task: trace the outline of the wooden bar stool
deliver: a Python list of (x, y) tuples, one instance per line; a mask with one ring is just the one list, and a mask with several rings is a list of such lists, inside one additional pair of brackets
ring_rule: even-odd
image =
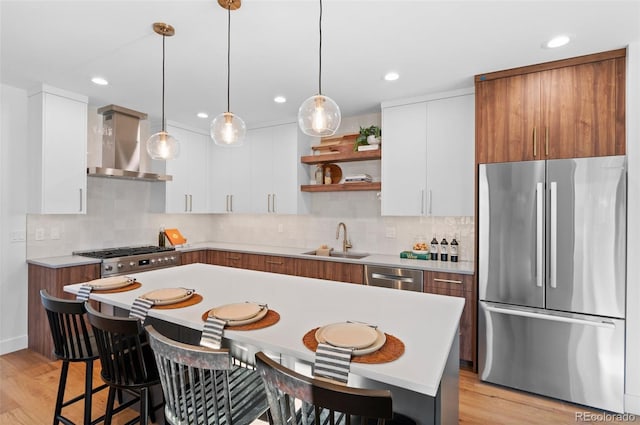
[[(68, 425), (74, 423), (62, 414), (62, 409), (74, 403), (84, 400), (84, 424), (96, 424), (104, 419), (104, 415), (92, 421), (92, 397), (94, 393), (106, 388), (106, 383), (93, 389), (93, 362), (98, 359), (98, 353), (94, 338), (86, 321), (86, 311), (84, 302), (57, 298), (48, 294), (46, 290), (41, 290), (40, 294), (42, 303), (46, 311), (54, 344), (54, 354), (57, 359), (62, 360), (62, 365), (58, 388), (53, 424), (57, 425), (61, 422)], [(67, 401), (64, 401), (65, 390), (69, 366), (73, 362), (85, 362), (85, 392)]]

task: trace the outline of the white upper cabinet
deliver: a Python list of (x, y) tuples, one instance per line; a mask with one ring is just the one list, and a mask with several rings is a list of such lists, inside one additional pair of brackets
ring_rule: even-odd
[(167, 125), (166, 130), (180, 142), (180, 152), (177, 158), (166, 161), (165, 172), (173, 177), (172, 181), (165, 183), (165, 213), (209, 213), (209, 183), (208, 178), (209, 136), (195, 129), (188, 129), (177, 124), (173, 123)]
[(28, 106), (29, 112), (29, 145), (28, 149), (30, 162), (28, 204), (30, 213), (45, 214), (85, 214), (86, 208), (87, 167), (86, 163), (87, 147), (87, 97), (44, 85), (29, 94)]
[(226, 147), (217, 145), (210, 139), (210, 208), (210, 212), (217, 213), (246, 213), (251, 211), (250, 186), (252, 176), (251, 171), (249, 137), (241, 146)]
[(292, 123), (249, 130), (247, 134), (247, 142), (251, 149), (251, 171), (253, 175), (251, 182), (251, 212), (255, 213), (280, 214), (295, 214), (301, 211), (300, 205), (302, 195), (299, 189), (298, 172), (301, 167), (298, 140), (297, 124)]
[(382, 158), (382, 215), (393, 216), (473, 216), (474, 196), (474, 97), (471, 91), (460, 91), (453, 93), (438, 95), (423, 99), (413, 99), (411, 103), (398, 102), (383, 104), (382, 113), (382, 124), (384, 151)]

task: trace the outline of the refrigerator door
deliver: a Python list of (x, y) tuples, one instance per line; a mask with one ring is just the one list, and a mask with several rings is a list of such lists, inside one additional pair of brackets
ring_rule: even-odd
[(479, 168), (479, 244), (478, 253), (479, 297), (483, 300), (536, 307), (544, 307), (544, 193), (545, 161), (528, 161), (522, 162), (491, 164), (482, 164)]
[(506, 386), (615, 412), (623, 412), (624, 384), (624, 320), (565, 313), (553, 313), (542, 309), (522, 308), (503, 304), (479, 302), (479, 333), (487, 337), (479, 339), (479, 375), (482, 380)]
[(548, 284), (546, 290), (546, 307), (549, 309), (621, 318), (625, 318), (626, 210), (626, 162), (624, 156), (557, 160), (548, 160), (547, 165), (547, 208), (548, 212), (547, 231), (547, 264)]

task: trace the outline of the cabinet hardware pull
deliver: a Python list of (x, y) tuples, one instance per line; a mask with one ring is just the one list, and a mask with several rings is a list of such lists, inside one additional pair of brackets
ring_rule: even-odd
[(276, 211), (276, 193), (272, 194), (272, 211), (270, 212), (275, 213)]
[(240, 257), (239, 256), (235, 257), (233, 257), (229, 256), (229, 259), (234, 260), (240, 260)]
[(451, 280), (447, 279), (433, 278), (434, 282), (452, 283), (455, 284), (463, 284), (463, 281), (459, 280)]
[(425, 209), (425, 202), (424, 198), (425, 192), (424, 194), (424, 189), (421, 189), (421, 214), (424, 215)]
[(283, 265), (283, 262), (279, 261), (266, 261), (267, 264), (279, 265)]
[(267, 205), (268, 207), (268, 211), (266, 212), (270, 213), (271, 211), (271, 194), (268, 194), (268, 201)]
[(185, 202), (184, 211), (187, 212), (188, 212), (188, 194), (185, 194), (184, 196)]
[(533, 128), (533, 156), (534, 158), (537, 157), (537, 130), (535, 126)]
[(432, 213), (432, 202), (433, 196), (432, 191), (430, 188), (428, 195), (428, 214), (431, 215)]
[(191, 212), (193, 211), (192, 204), (192, 196), (190, 193), (189, 198), (189, 211)]
[(549, 127), (545, 127), (545, 155), (548, 156), (549, 156)]
[(233, 194), (229, 195), (230, 199), (230, 212), (233, 212)]
[(79, 189), (80, 199), (80, 207), (79, 211), (82, 212), (83, 210), (83, 189), (81, 188)]

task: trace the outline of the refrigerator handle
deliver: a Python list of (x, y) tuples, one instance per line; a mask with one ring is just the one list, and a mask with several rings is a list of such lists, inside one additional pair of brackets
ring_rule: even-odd
[(615, 323), (607, 320), (589, 320), (571, 317), (560, 316), (512, 308), (500, 307), (496, 307), (491, 305), (485, 304), (484, 308), (490, 312), (524, 317), (568, 323), (607, 328), (615, 328)]
[(553, 181), (550, 184), (550, 288), (557, 288), (557, 212), (557, 182)]
[(536, 287), (542, 287), (543, 283), (543, 198), (544, 190), (542, 181), (536, 184)]

